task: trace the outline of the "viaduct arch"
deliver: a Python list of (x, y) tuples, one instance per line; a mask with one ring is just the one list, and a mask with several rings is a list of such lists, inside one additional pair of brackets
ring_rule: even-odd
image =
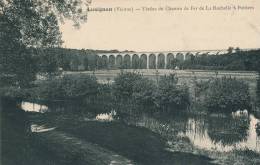
[(216, 50), (218, 51), (175, 51), (153, 52), (128, 52), (106, 53), (99, 53), (97, 54), (98, 64), (99, 68), (106, 69), (120, 68), (125, 69), (172, 69), (176, 66), (176, 62), (180, 62), (191, 59), (193, 56), (208, 55), (216, 55), (228, 53), (226, 51), (222, 51)]

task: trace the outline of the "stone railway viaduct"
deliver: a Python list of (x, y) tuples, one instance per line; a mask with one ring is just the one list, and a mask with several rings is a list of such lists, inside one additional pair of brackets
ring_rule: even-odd
[(177, 61), (182, 61), (190, 59), (195, 56), (204, 55), (218, 55), (227, 53), (227, 50), (204, 50), (200, 51), (171, 51), (149, 52), (128, 52), (106, 53), (99, 53), (97, 54), (98, 58), (98, 63), (104, 66), (108, 66), (110, 68), (124, 66), (124, 68), (129, 69), (163, 69), (170, 68), (170, 67), (174, 61), (179, 60)]

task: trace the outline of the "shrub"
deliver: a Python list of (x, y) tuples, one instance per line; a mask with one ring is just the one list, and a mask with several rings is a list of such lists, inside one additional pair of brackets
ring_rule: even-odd
[(85, 96), (96, 95), (98, 91), (98, 85), (96, 77), (87, 75), (80, 75), (77, 77), (66, 77), (62, 78), (65, 79), (65, 92), (67, 97), (74, 98), (79, 98), (83, 96), (83, 97)]
[(159, 86), (164, 87), (162, 86), (167, 86), (171, 85), (176, 86), (178, 82), (178, 77), (177, 79), (176, 74), (168, 74), (170, 75), (165, 75), (160, 77)]
[(25, 89), (12, 86), (8, 87), (1, 87), (0, 90), (0, 99), (1, 97), (12, 98), (21, 99), (29, 97), (29, 94), (30, 96), (29, 90)]
[(152, 106), (154, 105), (154, 101), (155, 97), (154, 95), (157, 87), (156, 86), (155, 82), (146, 78), (143, 78), (138, 80), (134, 83), (133, 90), (133, 95), (132, 95), (136, 103), (146, 106)]
[(194, 86), (194, 91), (193, 89), (194, 94), (193, 92), (194, 100), (192, 100), (196, 103), (200, 103), (204, 101), (205, 99), (205, 92), (208, 90), (210, 82), (212, 81), (210, 80), (205, 81), (203, 80), (198, 80), (195, 76), (195, 79), (193, 80)]
[(143, 79), (142, 75), (138, 73), (132, 73), (128, 72), (126, 73), (121, 73), (115, 78), (115, 82), (113, 86), (113, 90), (114, 94), (118, 100), (119, 99), (121, 98), (124, 99), (131, 97), (132, 97), (134, 90), (134, 86), (137, 81)]
[(216, 79), (210, 82), (208, 90), (206, 91), (205, 104), (208, 109), (212, 111), (223, 111), (228, 112), (235, 111), (241, 109), (249, 109), (251, 108), (250, 101), (250, 97), (248, 85), (242, 81), (240, 81), (234, 78), (232, 78), (222, 77), (224, 78)]
[(114, 92), (117, 98), (128, 99), (133, 99), (138, 105), (147, 106), (157, 106), (157, 108), (164, 108), (183, 109), (187, 108), (190, 104), (189, 94), (188, 89), (186, 86), (177, 85), (178, 80), (174, 74), (171, 74), (167, 76), (162, 76), (159, 81), (157, 86), (154, 81), (148, 79), (137, 73), (121, 73), (115, 80), (114, 88)]
[(156, 97), (156, 105), (165, 109), (175, 109), (173, 110), (180, 109), (185, 109), (189, 107), (190, 103), (190, 98), (189, 94), (188, 87), (181, 85), (179, 85), (177, 84), (178, 80), (175, 74), (169, 74), (171, 75), (161, 77), (159, 81), (158, 88), (155, 95)]
[(61, 78), (54, 79), (48, 80), (45, 82), (39, 85), (38, 89), (34, 90), (37, 91), (38, 98), (49, 100), (56, 100), (73, 99), (77, 99), (88, 96), (96, 95), (98, 91), (98, 84), (95, 77), (94, 76), (84, 75), (81, 75), (77, 76), (65, 76)]
[(33, 92), (37, 92), (33, 94), (37, 95), (36, 98), (47, 100), (61, 100), (65, 99), (66, 95), (66, 93), (63, 84), (65, 83), (63, 82), (62, 84), (62, 80), (56, 79), (51, 79), (53, 80), (48, 80), (39, 85), (37, 88), (32, 90), (32, 94)]

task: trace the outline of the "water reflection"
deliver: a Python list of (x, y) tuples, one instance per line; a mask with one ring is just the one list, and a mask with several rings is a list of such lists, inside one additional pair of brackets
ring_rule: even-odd
[(22, 109), (27, 112), (38, 112), (43, 113), (47, 111), (48, 109), (49, 108), (45, 105), (38, 104), (29, 102), (22, 102), (21, 105), (21, 109)]
[(179, 134), (181, 136), (187, 136), (194, 145), (200, 148), (211, 150), (224, 151), (229, 151), (235, 149), (248, 149), (260, 152), (260, 142), (259, 138), (256, 133), (256, 124), (259, 120), (252, 115), (250, 115), (249, 118), (242, 117), (240, 118), (234, 118), (230, 116), (222, 117), (224, 116), (209, 116), (205, 119), (201, 118), (202, 119), (194, 118), (189, 118), (187, 123), (187, 127), (186, 131)]
[[(210, 138), (216, 143), (222, 143), (225, 147), (225, 145), (229, 145), (237, 143), (246, 140), (248, 136), (248, 131), (250, 119), (249, 119), (245, 117), (238, 118), (228, 117), (210, 117), (208, 120), (208, 127), (207, 132)], [(252, 115), (251, 118), (253, 117)]]
[[(93, 112), (90, 108), (86, 109), (86, 106), (82, 107), (72, 104), (68, 106), (57, 105), (57, 110), (55, 110), (55, 106), (53, 104), (49, 110), (47, 105), (34, 104), (26, 102), (22, 102), (21, 107), (26, 111), (40, 112), (42, 113), (47, 111), (50, 112), (52, 111), (56, 113), (61, 110), (71, 111), (69, 113), (84, 112), (83, 121), (107, 121), (111, 122), (115, 121), (146, 128), (161, 135), (162, 137), (166, 138), (168, 142), (174, 143), (176, 136), (188, 138), (196, 147), (208, 150), (227, 151), (235, 149), (248, 149), (260, 152), (260, 138), (257, 134), (256, 129), (257, 124), (260, 120), (251, 114), (241, 115), (219, 115), (221, 114), (213, 115), (196, 115), (187, 113), (171, 115), (155, 115), (144, 113), (121, 113), (117, 113), (114, 109), (110, 112), (97, 113), (94, 108)], [(52, 130), (56, 128), (47, 128), (42, 125), (37, 125), (33, 124), (31, 127), (32, 132), (40, 132)]]
[(163, 117), (154, 117), (150, 115), (144, 114), (140, 116), (135, 118), (129, 117), (124, 121), (127, 123), (147, 128), (155, 132), (161, 134), (165, 138), (171, 143), (175, 141), (175, 135), (182, 137), (186, 137), (197, 147), (203, 149), (209, 150), (226, 151), (230, 151), (234, 149), (247, 149), (255, 151), (260, 152), (260, 138), (256, 132), (256, 125), (260, 120), (256, 118), (251, 114), (248, 116), (235, 117), (223, 115), (211, 115), (205, 116), (188, 114), (182, 115)]
[(43, 125), (31, 124), (31, 132), (44, 132), (51, 131), (55, 129), (55, 127), (49, 128), (47, 128)]

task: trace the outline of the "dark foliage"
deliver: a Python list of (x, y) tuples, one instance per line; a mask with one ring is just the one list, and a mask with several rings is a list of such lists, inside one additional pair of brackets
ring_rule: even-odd
[(205, 103), (206, 107), (211, 111), (219, 111), (230, 112), (235, 111), (240, 109), (241, 110), (245, 109), (250, 110), (251, 108), (250, 96), (248, 86), (247, 84), (234, 78), (232, 78), (222, 77), (224, 78), (216, 79), (210, 82), (209, 87), (206, 92)]
[(121, 98), (126, 99), (132, 97), (132, 96), (134, 92), (134, 87), (136, 82), (142, 80), (142, 75), (138, 73), (127, 72), (125, 73), (121, 73), (115, 78), (115, 82), (113, 88), (113, 90), (115, 97), (120, 99)]
[[(61, 35), (58, 23), (58, 20), (69, 19), (74, 20), (75, 26), (79, 26), (79, 23), (86, 20), (86, 7), (91, 2), (84, 2), (81, 0), (61, 1), (45, 0), (47, 1), (35, 0), (13, 0), (1, 1), (0, 2), (0, 67), (1, 73), (0, 78), (4, 81), (0, 83), (8, 86), (27, 87), (35, 78), (37, 70), (36, 65), (40, 60), (35, 61), (29, 48), (32, 47), (57, 47), (61, 45)], [(55, 61), (51, 60), (47, 68), (43, 66), (40, 70), (46, 69), (48, 73), (55, 71)]]
[(177, 79), (175, 74), (169, 74), (171, 75), (161, 77), (159, 81), (158, 88), (156, 95), (156, 104), (160, 106), (161, 107), (168, 109), (172, 109), (176, 110), (181, 109), (187, 109), (190, 104), (190, 98), (188, 89), (189, 88), (184, 85), (178, 85), (178, 79)]
[[(221, 55), (206, 55), (208, 54), (200, 55), (193, 55), (189, 54), (189, 58), (184, 61), (180, 59), (175, 58), (167, 62), (167, 69), (174, 69), (177, 65), (181, 69), (191, 69), (214, 70), (229, 70), (252, 71), (257, 71), (259, 67), (260, 59), (260, 50), (250, 50), (248, 51), (238, 51), (233, 53), (229, 53)], [(52, 54), (59, 57), (56, 62), (65, 70), (76, 71), (85, 70), (108, 69), (130, 69), (131, 67), (127, 62), (123, 60), (121, 65), (110, 66), (108, 59), (104, 59), (96, 56), (97, 53), (119, 52), (117, 51), (113, 51), (91, 50), (82, 50), (56, 48), (52, 50), (50, 49), (47, 51), (53, 52)], [(133, 68), (138, 69), (142, 69), (146, 68), (144, 59), (140, 58), (139, 60), (135, 59), (133, 62)], [(162, 61), (159, 61), (160, 65), (162, 64)], [(155, 66), (151, 66), (151, 68), (155, 68)]]
[(184, 61), (178, 64), (184, 69), (192, 69), (223, 70), (241, 70), (252, 71), (256, 71), (259, 69), (260, 57), (260, 50), (253, 50), (249, 51), (237, 51), (233, 53), (229, 53), (221, 55), (206, 55), (193, 56), (188, 60)]
[(186, 109), (190, 104), (189, 92), (187, 87), (182, 85), (177, 85), (178, 80), (175, 75), (171, 74), (171, 75), (161, 77), (158, 85), (153, 81), (143, 77), (142, 75), (134, 73), (122, 73), (115, 78), (115, 82), (114, 86), (113, 91), (116, 97), (117, 98), (125, 100), (133, 99), (137, 104), (144, 106), (149, 106), (147, 105), (158, 107), (165, 109)]
[(0, 84), (2, 87), (5, 86), (12, 86), (25, 87), (29, 86), (31, 81), (35, 80), (35, 70), (36, 66), (33, 59), (30, 54), (30, 51), (26, 50), (20, 39), (21, 35), (19, 31), (13, 23), (13, 22), (4, 16), (0, 14)]
[[(25, 112), (20, 109), (16, 107), (16, 102), (10, 102), (6, 100), (1, 100), (1, 106), (0, 110), (1, 118), (1, 164), (6, 165), (46, 165), (46, 164), (53, 165), (58, 165), (57, 160), (53, 155), (48, 152), (43, 152), (42, 148), (33, 146), (32, 141), (33, 139), (30, 133), (30, 123), (28, 117)], [(11, 104), (6, 104), (9, 102)]]
[(95, 77), (86, 75), (72, 76), (67, 75), (61, 78), (48, 80), (44, 82), (36, 88), (32, 88), (32, 90), (36, 92), (34, 94), (32, 91), (32, 97), (34, 98), (38, 98), (46, 100), (59, 100), (76, 99), (93, 96), (97, 95), (99, 86)]
[(157, 88), (155, 82), (146, 78), (144, 78), (137, 80), (134, 84), (132, 98), (133, 96), (133, 98), (137, 104), (145, 106), (154, 106), (155, 104), (155, 91)]

